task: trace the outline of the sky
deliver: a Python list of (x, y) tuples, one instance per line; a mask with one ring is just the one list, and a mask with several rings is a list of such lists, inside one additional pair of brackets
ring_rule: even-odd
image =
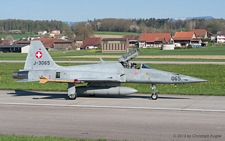
[(171, 18), (190, 17), (207, 16), (211, 16), (215, 18), (221, 18), (225, 19), (225, 0), (5, 0), (1, 2), (0, 11), (0, 19), (11, 19), (34, 20), (55, 20), (77, 22), (97, 19), (110, 18), (138, 19), (143, 18), (141, 19), (156, 18), (156, 19), (163, 18)]

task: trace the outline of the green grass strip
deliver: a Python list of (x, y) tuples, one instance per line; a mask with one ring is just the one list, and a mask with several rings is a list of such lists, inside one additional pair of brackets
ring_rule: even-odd
[[(187, 49), (167, 50), (161, 50), (158, 48), (147, 48), (145, 49), (141, 48), (140, 51), (141, 54), (139, 56), (141, 59), (141, 56), (152, 56), (154, 57), (155, 55), (160, 56), (166, 55), (170, 56), (177, 55), (181, 56), (190, 55), (199, 55), (197, 56), (211, 55), (220, 56), (220, 55), (224, 56), (225, 48), (224, 46), (208, 46), (210, 47), (206, 47)], [(124, 54), (124, 53), (121, 52), (117, 53), (102, 53), (102, 51), (100, 50), (69, 50), (65, 51), (49, 51), (50, 55), (54, 58), (63, 58), (62, 60), (66, 59), (69, 56), (85, 56), (87, 55), (96, 56), (100, 58), (102, 56), (100, 55), (108, 56), (113, 55), (120, 56)], [(0, 60), (24, 60), (26, 59), (27, 53), (0, 53)], [(204, 59), (207, 60), (211, 60), (209, 59)], [(179, 58), (177, 59), (181, 59), (183, 58)], [(82, 59), (85, 60), (85, 58)], [(220, 59), (223, 60), (225, 59)]]
[(22, 136), (14, 135), (4, 135), (0, 134), (0, 141), (107, 141), (104, 139), (93, 140), (87, 139), (76, 139), (68, 138), (56, 137), (46, 136), (42, 137), (30, 136), (20, 135)]
[[(176, 87), (170, 84), (161, 84), (157, 85), (158, 93), (161, 94), (179, 94), (202, 95), (225, 95), (225, 65), (214, 65), (208, 64), (210, 65), (194, 64), (185, 65), (171, 64), (148, 64), (156, 69), (163, 70), (183, 74), (208, 80), (208, 82), (201, 83), (181, 84)], [(23, 68), (24, 63), (0, 63), (0, 89), (5, 90), (28, 90), (51, 91), (65, 91), (66, 95), (67, 87), (67, 83), (52, 83), (40, 84), (37, 82), (21, 83), (15, 82), (17, 81), (11, 77), (13, 72)], [(138, 93), (151, 93), (150, 84), (123, 83), (122, 85), (125, 86), (134, 88), (138, 90)], [(61, 64), (58, 65), (68, 66), (75, 65), (79, 65), (77, 64), (67, 63)]]

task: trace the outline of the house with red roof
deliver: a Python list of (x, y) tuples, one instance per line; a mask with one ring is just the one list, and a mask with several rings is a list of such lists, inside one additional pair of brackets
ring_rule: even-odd
[(101, 45), (101, 38), (99, 37), (95, 37), (97, 38), (85, 38), (87, 39), (83, 40), (83, 43), (80, 47), (81, 50), (92, 49), (100, 47), (98, 46)]
[(205, 29), (195, 29), (190, 32), (195, 32), (197, 38), (211, 38), (212, 33), (209, 32)]
[(53, 48), (54, 46), (54, 42), (60, 39), (57, 38), (37, 38), (33, 40), (39, 40), (43, 43), (44, 47), (48, 49), (49, 48)]
[(51, 33), (52, 34), (56, 35), (60, 34), (60, 30), (52, 30)]
[(160, 47), (164, 44), (168, 44), (172, 43), (172, 37), (171, 33), (145, 33), (141, 34), (138, 40), (139, 42), (139, 48), (144, 47), (142, 48), (151, 47)]
[(188, 46), (189, 44), (195, 46), (201, 46), (202, 41), (201, 38), (197, 38), (195, 32), (191, 31), (189, 32), (176, 32), (174, 36), (173, 37), (174, 42), (175, 46)]
[(57, 40), (55, 41), (54, 42), (54, 49), (61, 50), (68, 50), (75, 49), (76, 43), (76, 41), (74, 40)]
[(12, 45), (13, 43), (13, 41), (9, 40), (1, 40), (1, 45)]
[(134, 47), (138, 46), (138, 43), (139, 35), (123, 35), (122, 38), (127, 38), (129, 42), (129, 46), (136, 46)]

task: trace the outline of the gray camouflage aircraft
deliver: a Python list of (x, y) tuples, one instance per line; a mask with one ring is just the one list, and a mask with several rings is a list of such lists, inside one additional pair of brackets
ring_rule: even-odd
[[(92, 64), (73, 66), (60, 66), (55, 63), (43, 45), (40, 41), (31, 41), (30, 48), (26, 60), (25, 64), (24, 69), (13, 73), (13, 78), (22, 79), (17, 82), (24, 82), (39, 81), (39, 83), (55, 82), (62, 83), (68, 83), (68, 95), (69, 99), (77, 99), (77, 93), (82, 93), (92, 95), (99, 94), (114, 95), (112, 94), (124, 95), (138, 92), (135, 89), (121, 86), (121, 83), (143, 83), (150, 84), (153, 91), (151, 98), (155, 101), (158, 97), (156, 88), (156, 84), (180, 84), (189, 83), (206, 82), (207, 80), (202, 79), (180, 74), (155, 69), (145, 64), (141, 64), (139, 68), (135, 68), (136, 63), (131, 63), (130, 60), (134, 58), (140, 54), (139, 49), (134, 49), (126, 53), (120, 57), (118, 62), (110, 63), (112, 62), (105, 62), (100, 58), (101, 62), (98, 64)], [(81, 86), (77, 87), (75, 86), (80, 83), (87, 83), (87, 86)]]

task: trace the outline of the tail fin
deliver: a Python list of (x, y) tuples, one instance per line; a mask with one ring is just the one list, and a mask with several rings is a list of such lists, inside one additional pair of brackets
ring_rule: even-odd
[(59, 66), (53, 61), (53, 60), (41, 42), (42, 41), (36, 40), (35, 41), (31, 41), (30, 47), (26, 60), (24, 68), (24, 70), (40, 70), (51, 69)]

